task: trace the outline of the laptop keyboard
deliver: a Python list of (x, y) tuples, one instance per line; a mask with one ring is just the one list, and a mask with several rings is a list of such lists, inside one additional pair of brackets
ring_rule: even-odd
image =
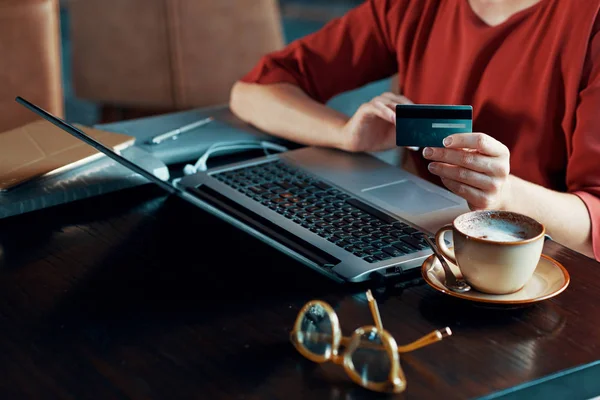
[(271, 162), (213, 174), (212, 177), (226, 184), (299, 225), (324, 238), (341, 248), (370, 263), (410, 254), (428, 247), (423, 238), (423, 233), (399, 220), (383, 213), (349, 194), (335, 188), (297, 168), (277, 160)]

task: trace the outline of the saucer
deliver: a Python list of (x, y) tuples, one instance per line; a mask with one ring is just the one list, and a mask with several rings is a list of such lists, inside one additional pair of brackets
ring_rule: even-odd
[[(423, 278), (430, 286), (439, 291), (451, 296), (480, 303), (514, 306), (519, 305), (527, 305), (551, 298), (563, 292), (567, 287), (570, 281), (570, 277), (567, 271), (562, 265), (552, 258), (542, 254), (535, 271), (532, 277), (526, 285), (520, 290), (511, 294), (497, 295), (484, 293), (474, 290), (463, 293), (457, 293), (449, 290), (442, 284), (445, 280), (445, 273), (438, 259), (433, 254), (424, 261), (421, 271)], [(462, 277), (458, 267), (449, 261), (447, 261), (449, 266), (457, 277)]]

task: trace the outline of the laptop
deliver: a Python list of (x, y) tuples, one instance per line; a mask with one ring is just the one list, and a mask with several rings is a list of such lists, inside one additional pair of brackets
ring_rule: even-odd
[(308, 147), (234, 163), (200, 172), (172, 181), (161, 179), (106, 147), (77, 128), (22, 98), (17, 97), (17, 102), (131, 170), (138, 173), (167, 191), (217, 216), (321, 273), (339, 282), (360, 282), (380, 277), (390, 278), (421, 267), (423, 262), (432, 252), (423, 239), (423, 235), (429, 235), (461, 214), (468, 211), (468, 206), (463, 199), (442, 188), (367, 154), (353, 154), (333, 149)]

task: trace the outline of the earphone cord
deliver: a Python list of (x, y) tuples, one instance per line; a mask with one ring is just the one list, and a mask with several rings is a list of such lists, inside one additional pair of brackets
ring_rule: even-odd
[(207, 171), (207, 164), (209, 157), (215, 153), (225, 151), (242, 151), (257, 148), (262, 148), (266, 156), (269, 155), (269, 150), (279, 152), (283, 152), (288, 150), (286, 147), (278, 144), (265, 141), (235, 141), (231, 142), (218, 142), (210, 146), (194, 165), (188, 163), (184, 168), (184, 175), (190, 175), (200, 171)]

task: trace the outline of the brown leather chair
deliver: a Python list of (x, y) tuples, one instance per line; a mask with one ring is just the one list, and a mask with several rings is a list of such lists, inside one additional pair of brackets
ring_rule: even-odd
[(36, 119), (35, 115), (13, 101), (17, 95), (22, 96), (55, 114), (62, 116), (64, 112), (60, 52), (60, 31), (58, 1), (54, 0), (0, 0), (0, 71), (0, 132), (14, 128)]
[(70, 14), (73, 55), (74, 90), (77, 97), (105, 105), (131, 109), (145, 109), (154, 113), (227, 103), (231, 86), (258, 61), (262, 54), (282, 47), (284, 43), (281, 31), (278, 0), (70, 0), (67, 5)]

